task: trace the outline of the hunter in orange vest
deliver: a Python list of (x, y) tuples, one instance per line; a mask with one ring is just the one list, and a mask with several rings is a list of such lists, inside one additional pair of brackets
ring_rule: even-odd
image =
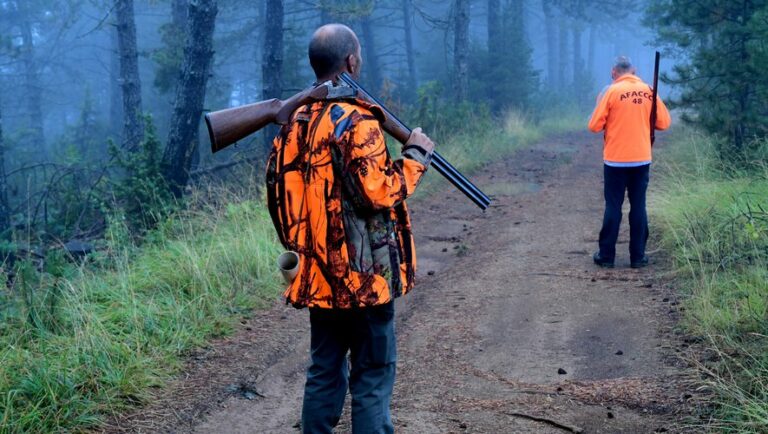
[[(394, 299), (413, 288), (416, 263), (415, 251), (406, 199), (413, 193), (429, 166), (435, 144), (417, 127), (397, 158), (390, 157), (380, 123), (383, 119), (382, 109), (357, 100), (327, 100), (300, 107), (275, 138), (267, 166), (267, 186), (268, 206), (283, 247), (298, 253), (300, 260), (298, 275), (285, 291), (286, 301), (298, 308), (308, 307), (310, 312), (311, 344), (311, 363), (308, 369), (302, 413), (303, 433), (330, 433), (340, 419), (348, 387), (352, 397), (352, 428), (354, 432), (392, 433), (393, 429), (389, 407), (395, 378), (396, 344), (394, 329)], [(340, 24), (330, 24), (317, 29), (309, 45), (309, 58), (319, 83), (331, 81), (343, 86), (336, 78), (344, 71), (357, 79), (362, 65), (360, 45), (354, 31)], [(351, 375), (347, 365), (347, 353), (351, 362)]]
[[(645, 251), (648, 234), (646, 196), (652, 159), (651, 128), (650, 122), (653, 90), (635, 74), (636, 70), (628, 57), (622, 56), (616, 60), (611, 72), (614, 82), (604, 90), (591, 117), (588, 127), (591, 132), (604, 132), (604, 146), (603, 150), (605, 211), (599, 238), (599, 249), (592, 257), (598, 266), (613, 268), (615, 259), (615, 249), (622, 217), (622, 206), (626, 191), (631, 207), (629, 215), (630, 233), (630, 267), (635, 268), (644, 267), (649, 263)], [(660, 97), (657, 97), (657, 118), (654, 128), (661, 131), (669, 128), (671, 121), (670, 114)]]

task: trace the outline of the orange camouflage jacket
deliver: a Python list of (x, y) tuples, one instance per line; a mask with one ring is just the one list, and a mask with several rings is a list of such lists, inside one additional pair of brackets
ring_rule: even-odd
[(412, 194), (428, 167), (432, 156), (419, 147), (405, 147), (400, 158), (391, 160), (379, 122), (383, 117), (381, 110), (362, 101), (321, 101), (298, 109), (276, 137), (267, 162), (267, 193), (268, 207), (281, 242), (286, 249), (296, 251), (300, 258), (299, 274), (285, 291), (286, 302), (298, 307), (351, 308), (384, 304), (413, 288), (416, 263), (415, 250), (408, 211), (404, 200)]

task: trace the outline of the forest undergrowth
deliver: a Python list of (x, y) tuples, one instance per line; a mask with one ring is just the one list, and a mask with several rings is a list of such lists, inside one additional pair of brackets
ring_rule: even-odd
[(661, 231), (661, 246), (672, 258), (675, 274), (686, 298), (682, 327), (706, 349), (692, 361), (701, 373), (701, 387), (713, 396), (713, 409), (704, 415), (705, 423), (701, 428), (718, 432), (763, 433), (768, 431), (768, 141), (754, 141), (740, 153), (724, 156), (715, 139), (692, 130), (683, 128), (675, 132), (659, 159), (661, 178), (660, 191), (652, 195)]
[[(210, 187), (197, 185), (182, 209), (159, 218), (156, 227), (137, 239), (118, 212), (111, 218), (104, 239), (96, 241), (98, 251), (79, 263), (61, 254), (51, 254), (41, 261), (23, 261), (3, 277), (13, 283), (0, 290), (0, 433), (77, 431), (99, 426), (106, 416), (149, 401), (182, 365), (184, 356), (213, 338), (233, 333), (239, 320), (253, 314), (254, 310), (275, 302), (282, 288), (273, 263), (280, 251), (269, 216), (258, 193), (260, 181), (251, 168), (244, 168), (247, 185)], [(413, 116), (434, 138), (441, 153), (459, 169), (469, 174), (485, 163), (504, 156), (549, 134), (579, 129), (581, 120), (572, 109), (537, 118), (512, 111), (494, 120), (488, 111), (458, 108), (459, 113), (442, 114), (444, 107), (436, 107), (431, 118)], [(439, 187), (437, 175), (429, 175), (423, 190), (432, 191)]]

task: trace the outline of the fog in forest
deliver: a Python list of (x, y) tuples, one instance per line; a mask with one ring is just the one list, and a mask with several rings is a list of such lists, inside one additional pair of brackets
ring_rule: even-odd
[[(175, 197), (200, 173), (237, 158), (258, 164), (265, 152), (264, 133), (256, 134), (227, 151), (213, 156), (199, 113), (277, 97), (284, 98), (312, 84), (314, 78), (305, 53), (311, 33), (324, 22), (346, 23), (360, 35), (364, 61), (361, 83), (408, 118), (430, 101), (459, 101), (474, 108), (487, 108), (494, 117), (513, 109), (533, 118), (554, 109), (580, 110), (586, 120), (599, 90), (610, 83), (611, 62), (618, 54), (631, 56), (644, 80), (651, 80), (653, 61), (652, 32), (642, 24), (646, 13), (641, 3), (615, 0), (489, 0), (287, 1), (189, 0), (0, 0), (0, 85), (1, 146), (0, 229), (33, 229), (67, 238), (97, 234), (104, 228), (102, 204), (117, 197), (124, 177), (147, 165), (168, 182)], [(130, 160), (139, 147), (150, 153), (139, 162)]]
[[(370, 387), (354, 364), (394, 373), (394, 354), (401, 358), (393, 403), (397, 432), (539, 432), (544, 428), (576, 432), (768, 432), (768, 0), (0, 0), (0, 279), (0, 432), (285, 432), (300, 429), (307, 347), (315, 353), (315, 325), (353, 332), (340, 340), (322, 331), (317, 336), (352, 349), (352, 421), (361, 407), (383, 411), (369, 396), (389, 397), (391, 378)], [(326, 23), (345, 23), (357, 33), (362, 47), (361, 84), (407, 127), (369, 106), (365, 96), (339, 103), (341, 89), (317, 86), (307, 55), (312, 32)], [(606, 93), (589, 134), (586, 127), (617, 56), (629, 56), (643, 82), (653, 85), (655, 52), (660, 52), (659, 101), (647, 108), (633, 77), (616, 80), (632, 90)], [(234, 123), (213, 153), (206, 122), (218, 116)], [(295, 307), (352, 307), (340, 317), (286, 314)], [(416, 292), (393, 319), (393, 299), (414, 285)], [(612, 147), (643, 152), (615, 160), (607, 155)], [(650, 244), (643, 255), (636, 241), (643, 233)], [(350, 429), (348, 405), (338, 429)], [(398, 339), (380, 336), (397, 323)], [(602, 250), (619, 239), (615, 257)], [(374, 332), (371, 345), (352, 343)], [(618, 224), (627, 205), (630, 224)]]

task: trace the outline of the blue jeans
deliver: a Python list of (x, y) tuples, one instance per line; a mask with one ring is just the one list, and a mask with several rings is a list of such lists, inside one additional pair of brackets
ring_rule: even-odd
[(644, 257), (646, 244), (648, 236), (648, 222), (646, 208), (646, 193), (649, 182), (650, 170), (650, 164), (636, 167), (615, 167), (604, 165), (604, 184), (605, 210), (603, 223), (599, 238), (599, 246), (601, 255), (605, 260), (613, 262), (615, 255), (615, 249), (622, 217), (622, 207), (626, 190), (630, 203), (629, 223), (630, 227), (630, 238), (629, 249), (631, 262), (639, 261)]
[[(311, 363), (308, 369), (302, 412), (302, 428), (304, 433), (331, 433), (340, 419), (348, 386), (352, 397), (352, 428), (354, 434), (389, 434), (394, 432), (389, 409), (395, 378), (396, 346), (394, 327), (394, 302), (383, 305), (358, 309), (310, 309), (311, 341)], [(347, 352), (352, 366), (350, 371), (347, 362)]]

